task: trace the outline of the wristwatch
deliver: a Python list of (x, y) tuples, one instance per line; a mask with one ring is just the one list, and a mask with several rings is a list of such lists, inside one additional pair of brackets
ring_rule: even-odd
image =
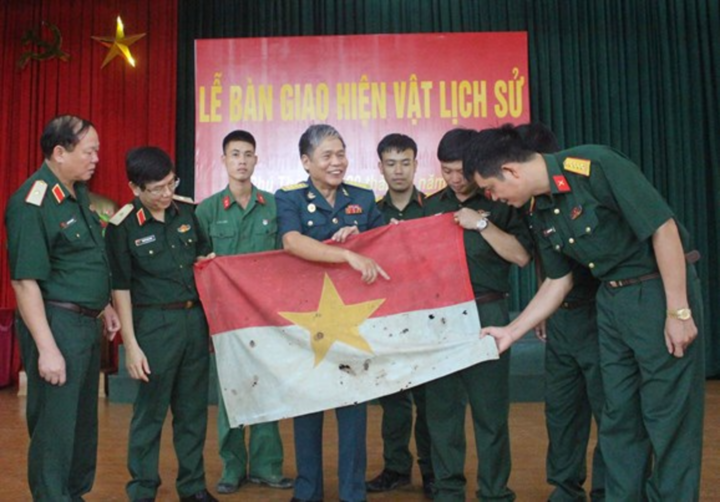
[(667, 316), (673, 318), (685, 321), (690, 319), (692, 315), (691, 309), (687, 308), (681, 308), (674, 310), (667, 310)]
[(477, 223), (476, 227), (479, 232), (481, 232), (486, 229), (488, 225), (488, 221), (487, 218), (483, 217)]

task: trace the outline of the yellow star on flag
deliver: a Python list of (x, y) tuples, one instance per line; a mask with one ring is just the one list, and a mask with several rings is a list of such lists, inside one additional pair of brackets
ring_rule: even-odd
[(280, 316), (309, 331), (311, 336), (311, 345), (315, 354), (315, 367), (319, 364), (336, 341), (341, 342), (368, 353), (373, 352), (368, 342), (362, 336), (359, 331), (359, 326), (376, 311), (386, 299), (373, 300), (351, 305), (346, 305), (338, 293), (331, 279), (325, 274), (322, 292), (318, 308), (316, 312), (279, 312)]
[(145, 33), (133, 35), (126, 37), (124, 33), (124, 27), (120, 16), (118, 16), (115, 37), (109, 37), (92, 36), (92, 38), (110, 49), (101, 67), (102, 70), (108, 63), (118, 55), (122, 55), (131, 66), (135, 67), (135, 61), (130, 51), (129, 47), (137, 41), (145, 36)]

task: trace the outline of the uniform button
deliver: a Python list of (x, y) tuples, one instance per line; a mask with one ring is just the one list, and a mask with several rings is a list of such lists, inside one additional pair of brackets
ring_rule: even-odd
[(192, 239), (188, 239), (188, 243), (192, 243), (194, 241)]
[(590, 262), (588, 266), (590, 269), (594, 269), (595, 265), (595, 264), (591, 262), (591, 264)]
[(355, 221), (353, 222), (356, 227), (358, 224), (357, 220), (353, 220)]
[(175, 247), (175, 245), (170, 245), (172, 246), (170, 247), (174, 249)]
[(183, 267), (183, 265), (179, 265), (179, 268), (182, 269)]
[(560, 210), (559, 208), (555, 208), (553, 212), (557, 215), (560, 214)]
[(332, 219), (332, 223), (336, 225), (337, 225), (339, 221), (337, 217), (336, 217)]
[(568, 239), (568, 241), (570, 244), (574, 244), (575, 242), (574, 237), (573, 239), (572, 237)]
[(76, 235), (77, 238), (80, 238), (80, 234), (78, 232)]
[(591, 229), (592, 230), (590, 227), (586, 227), (585, 231), (587, 232), (585, 233), (591, 233)]
[(560, 245), (555, 245), (555, 250), (559, 251), (561, 247)]
[(312, 220), (308, 221), (308, 226), (312, 227), (314, 224)]
[(150, 250), (149, 253), (149, 255), (153, 255), (154, 254), (153, 250)]

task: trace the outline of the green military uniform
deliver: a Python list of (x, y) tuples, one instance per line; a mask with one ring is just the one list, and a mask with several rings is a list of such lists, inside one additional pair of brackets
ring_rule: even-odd
[[(587, 499), (583, 486), (587, 476), (586, 453), (593, 416), (599, 428), (604, 400), (600, 364), (595, 297), (599, 283), (586, 268), (578, 266), (573, 270), (574, 286), (559, 309), (547, 322), (547, 341), (545, 355), (545, 412), (549, 443), (547, 459), (547, 481), (556, 487), (548, 500), (552, 502), (579, 502)], [(593, 451), (591, 501), (604, 500), (605, 486), (605, 467), (601, 447), (598, 443)]]
[(209, 360), (207, 323), (199, 302), (193, 274), (195, 257), (209, 253), (209, 244), (202, 238), (192, 205), (174, 202), (165, 212), (165, 222), (155, 220), (137, 197), (132, 203), (132, 211), (121, 221), (114, 217), (107, 229), (108, 253), (113, 274), (113, 290), (130, 290), (133, 306), (133, 323), (137, 341), (147, 358), (150, 367), (149, 382), (141, 382), (134, 406), (128, 449), (128, 467), (132, 478), (126, 487), (130, 499), (154, 498), (161, 481), (158, 472), (161, 430), (169, 407), (173, 415), (173, 439), (179, 465), (176, 487), (180, 497), (190, 496), (205, 489), (203, 454), (207, 422), (207, 403)]
[[(600, 440), (606, 464), (606, 496), (610, 500), (698, 500), (701, 465), (704, 382), (702, 335), (689, 346), (681, 359), (668, 354), (665, 342), (666, 300), (653, 249), (652, 236), (659, 227), (675, 215), (633, 162), (618, 152), (602, 146), (583, 146), (545, 156), (552, 194), (537, 197), (534, 210), (529, 217), (541, 248), (543, 263), (548, 277), (559, 278), (570, 272), (575, 261), (590, 269), (593, 275), (602, 281), (597, 297), (599, 339), (602, 376), (606, 399), (600, 431)], [(695, 322), (702, 334), (702, 313), (698, 278), (692, 265), (687, 265), (688, 298)], [(678, 224), (684, 246), (688, 241), (686, 231)]]
[[(98, 216), (89, 209), (88, 191), (84, 183), (75, 182), (73, 198), (46, 164), (41, 168), (27, 180), (9, 200), (6, 211), (9, 259), (12, 280), (37, 280), (44, 301), (47, 320), (58, 348), (65, 360), (67, 381), (63, 386), (52, 385), (40, 377), (38, 370), (38, 350), (28, 329), (18, 315), (17, 328), (23, 362), (27, 376), (27, 419), (30, 438), (28, 457), (28, 478), (34, 500), (61, 501), (77, 501), (92, 488), (96, 467), (97, 437), (97, 403), (100, 362), (100, 335), (102, 322), (97, 317), (110, 299), (110, 273)], [(82, 312), (68, 311), (68, 302), (82, 308)], [(49, 301), (65, 303), (64, 308), (53, 304)]]
[[(509, 369), (510, 351), (506, 351), (499, 360), (481, 363), (426, 384), (427, 413), (432, 443), (432, 461), (436, 479), (436, 501), (464, 501), (466, 480), (464, 474), (465, 448), (465, 391), (471, 407), (478, 461), (477, 481), (478, 485), (477, 497), (483, 500), (514, 500), (515, 494), (507, 486), (511, 468), (508, 422), (509, 406)], [(510, 290), (509, 273), (511, 264), (499, 256), (478, 231), (467, 229), (464, 233), (465, 250), (472, 286), (475, 294), (480, 321), (483, 326), (504, 325), (510, 322), (506, 297)], [(526, 226), (515, 209), (488, 199), (477, 193), (463, 202), (459, 201), (451, 188), (447, 188), (428, 198), (425, 207), (425, 215), (458, 211), (463, 207), (490, 212), (489, 220), (501, 229), (516, 237), (527, 250), (531, 248), (530, 237)]]
[[(428, 429), (426, 414), (425, 385), (420, 385), (409, 390), (382, 397), (378, 400), (383, 410), (382, 429), (384, 469), (410, 476), (412, 469), (412, 455), (408, 448), (413, 425), (412, 408), (413, 401), (417, 407), (415, 427), (415, 439), (420, 470), (423, 477), (433, 476), (433, 472), (431, 459), (430, 436)], [(394, 206), (389, 191), (377, 204), (378, 208), (382, 213), (386, 223), (393, 219), (400, 221), (424, 217), (424, 207), (425, 195), (413, 187), (413, 193), (407, 206), (401, 211)]]
[[(218, 256), (268, 251), (277, 249), (277, 216), (274, 196), (253, 186), (251, 196), (246, 209), (237, 203), (228, 187), (206, 199), (197, 207), (196, 214), (201, 231), (209, 242), (212, 249)], [(219, 394), (217, 426), (218, 432), (219, 453), (223, 463), (223, 469), (220, 483), (235, 484), (246, 478), (249, 464), (249, 476), (270, 480), (282, 480), (283, 447), (277, 422), (252, 425), (249, 444), (249, 463), (245, 440), (244, 428), (231, 429), (221, 391)]]

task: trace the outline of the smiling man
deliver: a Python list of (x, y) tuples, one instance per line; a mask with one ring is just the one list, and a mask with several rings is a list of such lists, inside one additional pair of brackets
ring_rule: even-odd
[(164, 151), (155, 147), (141, 147), (131, 150), (126, 157), (126, 169), (130, 188), (136, 198), (113, 216), (107, 229), (108, 255), (113, 274), (112, 295), (122, 323), (127, 372), (140, 383), (133, 409), (128, 448), (128, 468), (132, 477), (126, 488), (129, 499), (136, 502), (154, 501), (161, 482), (158, 466), (162, 428), (169, 408), (173, 413), (173, 441), (178, 462), (178, 474), (175, 483), (181, 502), (217, 502), (207, 490), (203, 458), (207, 421), (209, 359), (207, 322), (200, 304), (193, 273), (193, 264), (210, 252), (209, 245), (200, 232), (193, 206), (174, 193), (178, 183), (172, 161)]
[(544, 156), (529, 149), (513, 125), (482, 131), (474, 138), (464, 156), (464, 170), (490, 198), (519, 208), (533, 199), (528, 218), (538, 241), (547, 278), (527, 308), (510, 325), (482, 329), (496, 338), (501, 351), (556, 310), (573, 285), (572, 270), (575, 262), (585, 266), (602, 282), (596, 298), (602, 376), (606, 400), (599, 434), (606, 465), (606, 496), (608, 500), (698, 500), (702, 453), (704, 378), (702, 338), (697, 336), (703, 327), (699, 281), (692, 262), (698, 259), (698, 252), (688, 252), (689, 236), (665, 201), (633, 162), (619, 152), (604, 146), (581, 146)]
[[(229, 133), (224, 139), (222, 161), (228, 176), (228, 184), (226, 188), (203, 201), (197, 208), (196, 212), (201, 232), (209, 242), (214, 253), (219, 256), (269, 251), (278, 248), (277, 235), (277, 215), (274, 195), (254, 187), (252, 179), (258, 160), (255, 137), (247, 131), (236, 130)], [(292, 487), (292, 480), (282, 476), (283, 456), (283, 446), (277, 422), (250, 425), (249, 451), (246, 446), (244, 427), (231, 429), (221, 391), (218, 393), (218, 415), (217, 420), (219, 451), (223, 466), (222, 476), (217, 485), (218, 494), (234, 493), (247, 481), (275, 488), (288, 489)]]

